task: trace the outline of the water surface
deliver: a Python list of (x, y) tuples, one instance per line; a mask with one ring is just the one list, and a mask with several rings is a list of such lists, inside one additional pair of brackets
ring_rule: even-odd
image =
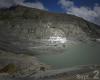
[(100, 43), (86, 44), (82, 43), (80, 44), (71, 46), (71, 47), (65, 49), (64, 53), (51, 55), (50, 54), (44, 55), (42, 55), (39, 57), (40, 61), (41, 61), (47, 64), (51, 65), (56, 68), (63, 68), (76, 66), (81, 65), (96, 64), (100, 64)]

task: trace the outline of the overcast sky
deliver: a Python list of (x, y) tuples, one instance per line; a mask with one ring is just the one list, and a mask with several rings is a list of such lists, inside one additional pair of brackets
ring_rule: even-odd
[(71, 14), (81, 17), (87, 20), (100, 25), (100, 0), (0, 0), (0, 8), (8, 8), (15, 5), (19, 5), (18, 4), (26, 6), (40, 9), (44, 10), (48, 10), (50, 12), (64, 13)]

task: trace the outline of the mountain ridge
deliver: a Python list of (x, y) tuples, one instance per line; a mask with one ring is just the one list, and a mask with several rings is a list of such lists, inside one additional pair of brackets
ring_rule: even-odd
[(31, 8), (23, 6), (18, 6), (14, 8), (16, 9), (4, 9), (0, 10), (0, 48), (7, 50), (13, 51), (17, 52), (31, 52), (36, 49), (44, 49), (42, 50), (49, 48), (47, 49), (53, 50), (50, 48), (57, 49), (59, 48), (59, 45), (61, 49), (64, 48), (60, 45), (63, 44), (65, 45), (70, 44), (71, 40), (72, 42), (74, 41), (85, 42), (89, 42), (93, 41), (94, 42), (98, 40), (96, 39), (100, 39), (100, 28), (99, 26), (89, 22), (79, 17), (73, 16), (73, 15), (54, 13), (33, 8)]

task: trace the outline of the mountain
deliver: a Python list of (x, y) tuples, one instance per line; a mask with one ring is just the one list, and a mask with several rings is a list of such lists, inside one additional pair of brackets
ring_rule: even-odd
[[(94, 52), (90, 54), (84, 53), (88, 55), (85, 59), (81, 58), (84, 60), (88, 58), (88, 62), (90, 57), (92, 58), (93, 64), (94, 65), (84, 65), (70, 68), (62, 69), (56, 69), (50, 66), (40, 62), (37, 58), (41, 56), (40, 54), (49, 53), (65, 53), (63, 52), (69, 49), (68, 47), (82, 43), (85, 44), (89, 44), (87, 45), (94, 43), (100, 44), (100, 26), (89, 22), (79, 17), (77, 17), (73, 15), (64, 14), (60, 13), (52, 13), (33, 8), (25, 7), (26, 6), (21, 6), (17, 5), (19, 6), (9, 8), (7, 9), (0, 9), (0, 80), (59, 80), (66, 80), (70, 79), (74, 80), (85, 79), (99, 79), (100, 66), (96, 63), (95, 65), (94, 62), (94, 58), (98, 60), (99, 57), (97, 49), (96, 50), (94, 49)], [(68, 60), (70, 62), (69, 60), (73, 60), (72, 61), (76, 59), (76, 55), (78, 59), (80, 59), (79, 57), (84, 56), (80, 54), (79, 56), (75, 53), (71, 58), (68, 52), (68, 59), (65, 59), (67, 57), (64, 57), (64, 60)], [(38, 57), (35, 55), (39, 54), (39, 56)], [(19, 53), (20, 54), (15, 54), (15, 53)], [(93, 48), (91, 48), (92, 52), (93, 50), (92, 51)], [(81, 64), (85, 64), (84, 62)], [(99, 46), (95, 47), (98, 48)], [(78, 60), (74, 61), (77, 62), (77, 61)], [(66, 64), (68, 64), (67, 61)], [(78, 46), (73, 46), (76, 47)], [(28, 55), (31, 54), (33, 55)], [(60, 60), (59, 56), (58, 57)]]
[(100, 26), (97, 25), (89, 22), (79, 17), (77, 17), (73, 15), (64, 14), (60, 13), (51, 13), (46, 11), (38, 10), (40, 9), (31, 8), (23, 6), (17, 6), (7, 9), (1, 9), (0, 12), (0, 49), (17, 53), (33, 53), (35, 54), (37, 52), (48, 53), (50, 49), (50, 51), (58, 51), (58, 52), (62, 50), (66, 47), (66, 44), (74, 43), (79, 42), (88, 43), (92, 42), (96, 42), (100, 40)]

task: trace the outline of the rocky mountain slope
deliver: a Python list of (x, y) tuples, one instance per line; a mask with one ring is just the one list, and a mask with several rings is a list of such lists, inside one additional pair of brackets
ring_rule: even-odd
[(64, 14), (52, 13), (45, 11), (40, 10), (32, 8), (30, 8), (22, 6), (18, 6), (16, 7), (15, 7), (7, 9), (1, 9), (0, 12), (0, 48), (4, 50), (10, 51), (18, 53), (36, 53), (38, 49), (41, 49), (37, 52), (41, 53), (40, 52), (44, 53), (48, 50), (52, 51), (57, 50), (55, 51), (60, 50), (66, 47), (66, 44), (68, 44), (72, 43), (76, 41), (77, 42), (88, 42), (99, 41), (100, 37), (100, 26), (98, 26), (92, 23), (88, 22), (83, 19), (72, 15)]
[[(48, 69), (51, 67), (49, 66), (39, 62), (35, 56), (37, 55), (35, 54), (48, 53), (63, 53), (63, 52), (68, 46), (80, 43), (88, 44), (95, 43), (95, 42), (99, 44), (100, 38), (100, 26), (97, 25), (89, 22), (79, 17), (77, 17), (72, 15), (64, 14), (52, 13), (45, 11), (40, 10), (23, 6), (16, 6), (18, 7), (14, 7), (7, 9), (0, 9), (0, 80), (34, 80), (68, 80), (69, 78), (72, 80), (74, 80), (84, 79), (84, 76), (82, 77), (81, 75), (87, 75), (88, 72), (89, 76), (89, 80), (91, 77), (91, 80), (95, 77), (94, 71), (100, 71), (100, 66), (98, 65), (93, 65), (81, 66), (68, 69), (54, 70)], [(77, 78), (77, 74), (78, 74), (81, 76)], [(31, 53), (33, 55), (27, 55)], [(15, 54), (15, 53), (19, 53), (20, 54)], [(97, 77), (99, 77), (100, 76), (95, 76)], [(22, 54), (25, 53), (27, 54)]]

